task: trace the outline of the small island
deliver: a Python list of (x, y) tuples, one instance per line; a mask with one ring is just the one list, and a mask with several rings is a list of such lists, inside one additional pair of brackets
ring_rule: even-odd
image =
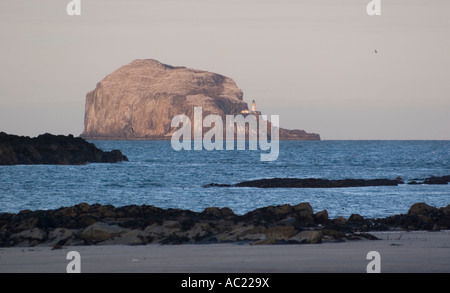
[(120, 150), (113, 150), (109, 152), (105, 152), (99, 149), (93, 144), (88, 142), (82, 138), (71, 135), (66, 136), (62, 135), (43, 134), (33, 138), (26, 136), (11, 135), (0, 131), (0, 165), (31, 165), (35, 164), (58, 165), (78, 165), (90, 163), (113, 163), (117, 162), (128, 161), (128, 158), (122, 154)]

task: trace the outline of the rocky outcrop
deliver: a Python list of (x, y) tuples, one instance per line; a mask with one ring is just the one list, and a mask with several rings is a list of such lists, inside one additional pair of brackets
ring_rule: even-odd
[(415, 185), (419, 184), (436, 185), (445, 185), (449, 183), (450, 181), (450, 175), (446, 175), (448, 176), (433, 176), (423, 179), (424, 180), (419, 179), (415, 179), (409, 182), (408, 184)]
[(268, 188), (331, 188), (354, 187), (381, 186), (396, 186), (404, 182), (398, 179), (393, 180), (389, 179), (352, 179), (332, 180), (316, 178), (307, 178), (303, 179), (293, 178), (271, 178), (269, 179), (261, 179), (241, 182), (233, 185), (212, 183), (210, 184), (204, 185), (204, 187), (245, 187)]
[(449, 183), (450, 181), (450, 175), (446, 176), (435, 177), (435, 176), (427, 178), (423, 181), (424, 184), (437, 185), (444, 185)]
[(373, 240), (378, 239), (369, 232), (373, 231), (396, 230), (437, 230), (450, 228), (450, 206), (439, 208), (432, 207), (424, 203), (414, 204), (406, 215), (398, 215), (381, 219), (367, 219), (355, 213), (347, 219), (340, 217), (330, 219), (326, 210), (315, 213), (309, 203), (302, 203), (295, 205), (268, 206), (251, 211), (243, 215), (237, 215), (228, 208), (207, 208), (201, 212), (177, 209), (163, 209), (146, 205), (140, 206), (132, 205), (118, 208), (108, 205), (82, 203), (77, 205), (54, 210), (22, 211), (16, 214), (4, 213), (0, 215), (0, 246), (50, 246), (56, 248), (71, 245), (111, 245), (115, 244), (142, 245), (151, 243), (168, 244), (199, 243), (247, 243), (255, 245), (266, 244), (312, 244), (326, 242), (335, 242), (365, 239)]
[(417, 203), (412, 205), (406, 215), (397, 215), (385, 218), (380, 220), (381, 223), (388, 226), (394, 226), (400, 227), (407, 230), (430, 230), (434, 231), (448, 229), (450, 228), (450, 206), (438, 208), (430, 206), (425, 203)]
[[(267, 178), (241, 182), (234, 184), (230, 184), (212, 183), (204, 185), (204, 187), (246, 187), (269, 188), (330, 188), (353, 187), (382, 186), (395, 186), (405, 183), (402, 178), (398, 177), (395, 179), (346, 179), (332, 180), (317, 178), (306, 178), (302, 179), (296, 178)], [(434, 176), (419, 180), (417, 179), (407, 183), (411, 185), (423, 184), (430, 185), (447, 185), (450, 181), (450, 175), (446, 176), (442, 176), (438, 177)]]
[(81, 138), (76, 138), (71, 135), (67, 136), (59, 135), (44, 134), (34, 138), (12, 135), (0, 132), (0, 165), (33, 164), (40, 164), (75, 165), (89, 163), (111, 163), (124, 161), (128, 161), (127, 157), (123, 155), (119, 150), (114, 150), (110, 152), (105, 152), (99, 149), (93, 144), (88, 142)]
[[(129, 64), (121, 67), (107, 76), (97, 84), (95, 89), (87, 94), (85, 106), (85, 125), (82, 137), (89, 139), (163, 139), (170, 138), (176, 129), (171, 126), (172, 117), (183, 113), (188, 116), (193, 123), (194, 107), (202, 107), (203, 115), (215, 114), (221, 116), (225, 120), (225, 115), (233, 115), (240, 114), (242, 110), (248, 110), (248, 105), (243, 100), (243, 93), (232, 79), (219, 74), (182, 67), (176, 67), (164, 64), (152, 59), (145, 60), (135, 60)], [(280, 129), (280, 139), (320, 139), (319, 135), (307, 133), (302, 130), (294, 130)], [(204, 133), (209, 129), (203, 128)]]
[(321, 139), (319, 134), (313, 133), (307, 133), (307, 132), (303, 130), (293, 129), (289, 129), (279, 128), (279, 138), (282, 140), (319, 140)]

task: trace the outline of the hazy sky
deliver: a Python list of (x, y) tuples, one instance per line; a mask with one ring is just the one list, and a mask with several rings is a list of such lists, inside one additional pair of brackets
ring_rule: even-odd
[(0, 131), (16, 134), (34, 136), (45, 132), (78, 135), (83, 131), (85, 97), (107, 74), (135, 59), (152, 58), (168, 64), (216, 72), (232, 78), (243, 91), (245, 101), (256, 100), (258, 109), (265, 114), (279, 114), (281, 127), (302, 129), (319, 134), (325, 139), (450, 139), (450, 0), (382, 0), (381, 16), (367, 16), (366, 7), (370, 0), (147, 0), (81, 0), (82, 16), (67, 16), (66, 7), (70, 0), (0, 0)]

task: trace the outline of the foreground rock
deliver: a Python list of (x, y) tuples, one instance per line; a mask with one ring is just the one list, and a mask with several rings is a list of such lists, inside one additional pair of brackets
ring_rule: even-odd
[[(176, 67), (161, 63), (155, 60), (149, 59), (145, 60), (135, 60), (111, 73), (98, 83), (95, 89), (87, 94), (85, 108), (85, 125), (82, 137), (89, 139), (165, 139), (170, 138), (176, 129), (170, 125), (173, 117), (180, 114), (186, 114), (193, 122), (194, 107), (202, 107), (203, 116), (211, 114), (219, 115), (224, 121), (226, 115), (236, 115), (249, 108), (247, 103), (243, 101), (243, 93), (232, 79), (219, 74), (182, 67)], [(280, 139), (305, 140), (320, 140), (320, 136), (300, 130), (294, 130), (280, 129)], [(204, 128), (204, 133), (208, 130)]]
[(34, 138), (12, 135), (0, 132), (0, 165), (33, 164), (77, 165), (88, 163), (112, 163), (124, 161), (128, 161), (127, 157), (123, 155), (119, 150), (114, 150), (110, 152), (105, 152), (99, 149), (93, 144), (88, 142), (81, 138), (76, 138), (71, 135), (67, 136), (59, 135), (44, 134)]
[(406, 215), (398, 215), (381, 219), (366, 219), (360, 215), (355, 214), (346, 219), (341, 217), (330, 219), (326, 210), (314, 212), (309, 203), (294, 205), (269, 206), (251, 211), (243, 215), (236, 215), (228, 208), (208, 208), (201, 212), (177, 209), (162, 209), (152, 206), (138, 206), (134, 205), (117, 208), (109, 205), (90, 204), (82, 203), (75, 206), (62, 208), (54, 210), (22, 211), (16, 214), (0, 213), (0, 246), (50, 246), (57, 248), (67, 245), (111, 245), (116, 244), (143, 245), (151, 243), (168, 244), (199, 243), (248, 243), (256, 245), (265, 244), (308, 244), (365, 239), (377, 239), (369, 231), (400, 230), (431, 230), (450, 229), (450, 205), (444, 208), (436, 208), (423, 203), (414, 204)]
[(430, 206), (425, 203), (417, 203), (413, 204), (406, 215), (397, 215), (385, 218), (380, 220), (381, 223), (388, 226), (397, 226), (407, 230), (430, 230), (434, 231), (450, 229), (450, 205), (446, 207), (437, 208)]

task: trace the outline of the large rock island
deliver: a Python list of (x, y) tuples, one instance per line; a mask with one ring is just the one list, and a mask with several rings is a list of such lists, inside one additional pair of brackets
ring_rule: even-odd
[[(136, 60), (127, 65), (121, 67), (107, 76), (97, 84), (95, 89), (87, 94), (85, 108), (85, 124), (84, 131), (81, 136), (88, 139), (169, 139), (176, 130), (171, 124), (172, 118), (177, 115), (182, 114), (186, 115), (193, 121), (194, 107), (202, 107), (203, 115), (215, 114), (220, 116), (224, 119), (226, 115), (235, 115), (245, 112), (249, 112), (247, 103), (243, 101), (243, 93), (232, 79), (215, 73), (181, 67), (170, 66), (151, 59), (145, 60)], [(307, 140), (321, 140), (318, 134), (308, 133), (303, 130), (289, 130), (280, 128), (279, 135), (280, 139)]]

